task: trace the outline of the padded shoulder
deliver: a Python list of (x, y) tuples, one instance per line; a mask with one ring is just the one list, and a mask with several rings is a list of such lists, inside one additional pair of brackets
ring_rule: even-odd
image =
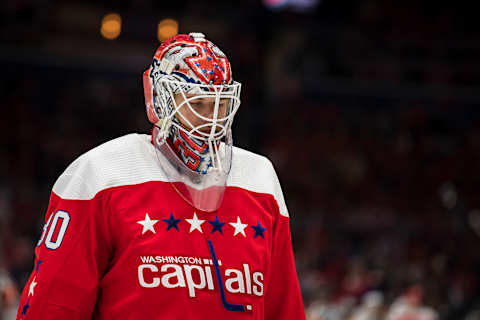
[(151, 144), (149, 135), (130, 134), (109, 141), (89, 151), (82, 155), (73, 162), (58, 179), (53, 187), (53, 192), (64, 199), (88, 200), (93, 198), (97, 193), (105, 189), (118, 186), (138, 184), (149, 181), (167, 181), (157, 161), (153, 145)]
[[(71, 163), (61, 176), (57, 180), (53, 187), (53, 192), (63, 199), (80, 200), (90, 200), (100, 191), (113, 187), (138, 184), (151, 181), (168, 181), (161, 167), (153, 145), (150, 140), (152, 136), (143, 134), (130, 134), (109, 141), (85, 153)], [(242, 188), (254, 192), (271, 194), (277, 202), (281, 214), (288, 217), (288, 212), (278, 178), (272, 164), (266, 157), (235, 147), (233, 148), (232, 168), (226, 185)]]
[(277, 175), (271, 162), (268, 158), (240, 148), (234, 147), (233, 151), (232, 168), (227, 184), (229, 186), (234, 186), (249, 190), (254, 192), (272, 194), (278, 205), (281, 214), (287, 217), (289, 216), (288, 211)]

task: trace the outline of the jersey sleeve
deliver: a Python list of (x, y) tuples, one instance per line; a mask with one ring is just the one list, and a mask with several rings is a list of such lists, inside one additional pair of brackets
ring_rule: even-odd
[(275, 200), (274, 210), (277, 214), (273, 232), (273, 241), (271, 257), (271, 269), (269, 282), (266, 288), (265, 303), (265, 320), (288, 320), (292, 319), (299, 320), (305, 319), (305, 313), (294, 261), (288, 213), (284, 200), (283, 194), (276, 174), (274, 172), (275, 194)]
[(85, 182), (80, 171), (70, 172), (65, 173), (57, 181), (51, 194), (42, 234), (35, 250), (35, 260), (32, 272), (21, 296), (17, 319), (34, 320), (40, 319), (45, 320), (69, 319), (74, 320), (91, 319), (97, 297), (97, 292), (100, 278), (107, 269), (112, 250), (109, 228), (108, 213), (108, 197), (102, 193), (96, 195), (90, 199), (85, 199), (84, 194), (90, 193), (89, 186)]

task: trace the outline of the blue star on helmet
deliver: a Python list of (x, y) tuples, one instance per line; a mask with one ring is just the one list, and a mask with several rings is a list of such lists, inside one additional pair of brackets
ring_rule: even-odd
[(212, 60), (212, 57), (208, 56), (207, 55), (207, 60), (210, 61)]
[(207, 221), (213, 226), (211, 233), (215, 233), (213, 232), (218, 231), (223, 235), (222, 227), (227, 223), (223, 222), (220, 222), (218, 218), (218, 216), (216, 216), (215, 220), (211, 221)]
[(206, 69), (202, 69), (202, 72), (205, 73), (208, 71)]
[(173, 215), (173, 213), (171, 213), (169, 219), (163, 219), (161, 220), (167, 223), (167, 230), (165, 231), (169, 231), (171, 228), (175, 228), (178, 232), (179, 231), (178, 224), (181, 220), (182, 219), (175, 219)]
[(252, 224), (251, 229), (252, 227), (255, 231), (254, 239), (255, 238), (258, 236), (261, 236), (264, 240), (264, 233), (266, 230), (267, 229), (261, 226), (259, 220), (257, 226), (253, 226)]

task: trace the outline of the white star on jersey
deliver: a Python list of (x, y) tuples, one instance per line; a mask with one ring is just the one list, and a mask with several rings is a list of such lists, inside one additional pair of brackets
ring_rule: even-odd
[(145, 232), (149, 231), (153, 232), (155, 234), (156, 232), (153, 226), (160, 220), (151, 220), (147, 212), (144, 220), (137, 221), (137, 223), (143, 226), (142, 232), (142, 236)]
[(241, 233), (246, 238), (245, 229), (248, 225), (249, 224), (242, 224), (240, 220), (239, 216), (237, 216), (237, 221), (236, 223), (230, 222), (229, 224), (233, 227), (235, 228), (234, 235), (235, 236), (239, 233)]
[(203, 233), (201, 226), (205, 221), (206, 220), (202, 220), (198, 219), (198, 218), (195, 211), (192, 219), (184, 219), (191, 225), (190, 228), (189, 233), (190, 233), (195, 230), (197, 230)]
[(28, 296), (32, 295), (33, 297), (34, 293), (34, 289), (37, 284), (36, 280), (35, 282), (36, 278), (35, 276), (31, 283), (29, 287), (29, 291)]

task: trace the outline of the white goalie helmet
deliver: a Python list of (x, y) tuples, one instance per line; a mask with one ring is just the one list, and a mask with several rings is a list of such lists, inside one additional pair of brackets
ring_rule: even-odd
[(152, 136), (162, 168), (174, 188), (186, 201), (199, 210), (210, 212), (218, 209), (222, 201), (228, 175), (230, 171), (232, 158), (232, 137), (231, 128), (234, 117), (240, 105), (241, 84), (232, 80), (230, 63), (222, 51), (200, 33), (178, 34), (163, 42), (157, 50), (150, 68), (143, 73), (143, 80), (146, 108), (149, 121), (154, 124)]

